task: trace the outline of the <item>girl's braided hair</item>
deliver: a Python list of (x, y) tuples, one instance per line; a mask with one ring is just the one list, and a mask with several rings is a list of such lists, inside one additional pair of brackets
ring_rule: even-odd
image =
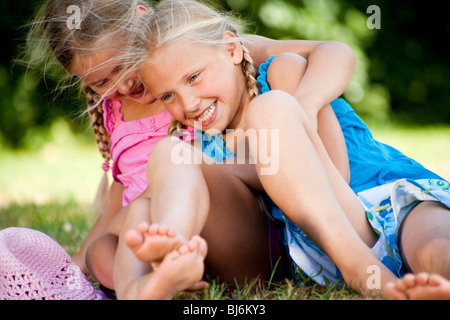
[[(137, 26), (140, 22), (136, 15), (135, 9), (138, 4), (150, 9), (149, 5), (142, 0), (47, 0), (38, 11), (29, 31), (27, 39), (25, 58), (28, 65), (45, 72), (54, 70), (54, 66), (63, 67), (67, 75), (61, 82), (67, 79), (73, 79), (73, 68), (80, 57), (88, 56), (101, 50), (107, 50), (122, 40), (123, 47), (127, 46), (138, 29)], [(87, 98), (87, 109), (100, 151), (105, 161), (109, 161), (111, 157), (109, 149), (109, 137), (103, 122), (102, 97), (87, 86), (83, 84), (81, 86)], [(101, 64), (96, 68), (107, 66), (115, 66), (119, 64), (120, 54)], [(87, 71), (92, 73), (95, 69)]]
[(104, 125), (104, 121), (103, 108), (101, 103), (99, 103), (103, 98), (95, 92), (87, 85), (83, 85), (83, 90), (86, 95), (87, 107), (87, 111), (89, 115), (91, 121), (90, 122), (93, 129), (98, 147), (101, 154), (106, 163), (109, 163), (111, 159), (110, 144), (110, 137)]
[(104, 125), (104, 117), (102, 101), (102, 97), (91, 89), (89, 86), (83, 84), (82, 88), (86, 95), (87, 111), (91, 121), (90, 122), (93, 129), (99, 150), (104, 160), (103, 166), (102, 167), (105, 172), (98, 187), (96, 195), (93, 204), (93, 210), (98, 215), (104, 210), (105, 206), (104, 204), (109, 187), (108, 175), (106, 174), (110, 167), (111, 154), (110, 149), (110, 137)]

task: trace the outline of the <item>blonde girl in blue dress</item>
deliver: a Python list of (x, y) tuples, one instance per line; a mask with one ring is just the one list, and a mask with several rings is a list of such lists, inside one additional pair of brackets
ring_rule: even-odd
[[(413, 269), (408, 265), (402, 246), (401, 235), (405, 218), (420, 201), (435, 201), (434, 197), (442, 199), (448, 208), (448, 198), (449, 186), (448, 182), (425, 168), (415, 161), (407, 157), (394, 148), (374, 140), (368, 128), (343, 99), (338, 99), (330, 103), (334, 112), (337, 116), (344, 135), (349, 156), (351, 176), (350, 185), (363, 203), (368, 220), (380, 238), (371, 250), (377, 251), (376, 247), (382, 247), (382, 252), (377, 253), (385, 265), (400, 277)], [(269, 83), (270, 74), (274, 72), (279, 77), (278, 81), (272, 74), (272, 81), (278, 87), (281, 82), (280, 74), (284, 78), (292, 77), (291, 73), (293, 64), (292, 59), (297, 59), (293, 54), (287, 60), (283, 54), (277, 57), (272, 57), (264, 64), (260, 65), (258, 80), (261, 84), (261, 93), (269, 91), (271, 87)], [(324, 283), (330, 280), (326, 277), (327, 267), (322, 264), (315, 265), (308, 274), (294, 262), (293, 267), (294, 274), (298, 280), (310, 276), (314, 270), (322, 269), (321, 276), (314, 277), (316, 281)], [(413, 288), (412, 282), (423, 283), (424, 273), (413, 282), (410, 274), (404, 281), (400, 281), (398, 286)], [(291, 244), (292, 250), (298, 245), (302, 246), (302, 251), (308, 251), (307, 238), (300, 230), (301, 237), (295, 240), (298, 244)], [(272, 214), (285, 221), (287, 225), (291, 224), (281, 213), (278, 208), (274, 207)], [(396, 297), (402, 296), (397, 293), (390, 291), (389, 296)], [(423, 254), (432, 257), (435, 253), (432, 250)], [(329, 271), (339, 275), (339, 271), (332, 267)], [(286, 237), (293, 240), (290, 231), (286, 231)], [(283, 88), (294, 91), (288, 87), (293, 85), (282, 84)], [(445, 246), (445, 232), (443, 232), (442, 242)], [(313, 261), (309, 259), (302, 265), (308, 265)], [(280, 68), (284, 68), (284, 74), (280, 73)], [(379, 246), (381, 242), (385, 242), (385, 246)], [(392, 198), (386, 197), (389, 191)], [(411, 184), (407, 189), (405, 184)], [(397, 207), (391, 204), (397, 202)], [(272, 60), (276, 65), (271, 66)], [(413, 187), (416, 183), (421, 185)], [(439, 277), (433, 277), (442, 281)], [(318, 254), (314, 252), (309, 255)], [(296, 229), (292, 224), (291, 228)], [(317, 258), (316, 263), (321, 259)]]
[[(209, 134), (220, 133), (230, 152), (235, 154), (240, 143), (248, 145), (252, 158), (256, 163), (256, 170), (239, 176), (245, 183), (258, 189), (262, 187), (273, 202), (270, 213), (273, 218), (283, 222), (286, 246), (292, 261), (294, 279), (311, 278), (319, 283), (335, 282), (342, 278), (352, 288), (365, 294), (379, 293), (385, 286), (403, 276), (406, 267), (415, 272), (423, 271), (434, 272), (449, 278), (450, 248), (449, 244), (450, 210), (449, 183), (412, 162), (414, 176), (407, 171), (402, 178), (359, 192), (357, 197), (334, 165), (317, 133), (315, 116), (321, 108), (303, 110), (296, 98), (296, 92), (286, 89), (291, 79), (286, 76), (296, 68), (282, 67), (269, 82), (273, 89), (259, 96), (256, 82), (248, 66), (250, 62), (244, 46), (233, 27), (217, 13), (193, 1), (169, 0), (160, 3), (156, 8), (148, 27), (147, 36), (136, 48), (146, 52), (140, 65), (140, 75), (145, 85), (155, 97), (163, 102), (176, 121), (188, 126), (200, 128)], [(176, 167), (173, 161), (162, 161), (174, 156), (173, 149), (190, 152), (201, 160), (202, 156), (185, 143), (166, 139), (157, 144), (148, 162), (157, 169), (148, 173), (149, 181), (158, 181), (159, 187), (166, 181), (167, 187), (148, 191), (154, 199), (168, 200), (177, 194), (177, 201), (170, 210), (161, 203), (159, 212), (178, 234), (189, 224), (201, 225), (205, 223), (199, 212), (205, 211), (201, 205), (207, 191), (202, 185), (202, 172), (189, 165)], [(272, 164), (276, 162), (278, 170), (272, 174), (262, 174), (269, 166), (258, 157), (263, 132), (276, 132), (278, 137), (268, 146), (277, 148), (278, 154), (272, 154)], [(198, 192), (180, 196), (189, 185), (200, 185)], [(239, 130), (257, 132), (244, 138), (238, 134)], [(394, 168), (392, 174), (397, 179), (401, 173)], [(347, 104), (338, 100), (332, 104)]]

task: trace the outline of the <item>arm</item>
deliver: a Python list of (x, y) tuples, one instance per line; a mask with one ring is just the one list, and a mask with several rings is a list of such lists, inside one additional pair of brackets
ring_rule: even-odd
[[(326, 106), (322, 107), (318, 113), (314, 109), (311, 113), (311, 108), (302, 106), (313, 122), (317, 123), (317, 131), (328, 154), (336, 167), (347, 182), (350, 183), (350, 170), (348, 156), (344, 137), (338, 121), (334, 112), (328, 103)], [(291, 53), (282, 53), (275, 58), (271, 63), (267, 71), (267, 81), (272, 90), (282, 90), (292, 94), (301, 103), (300, 99), (296, 95), (302, 82), (302, 78), (306, 74), (307, 66), (307, 61), (298, 55)]]
[(257, 67), (272, 55), (278, 55), (284, 52), (290, 52), (298, 54), (308, 61), (307, 67), (294, 95), (301, 104), (306, 110), (310, 110), (309, 114), (316, 114), (325, 106), (338, 97), (344, 92), (351, 80), (354, 70), (356, 61), (355, 54), (349, 46), (341, 42), (333, 41), (279, 40), (274, 40), (254, 35), (245, 36), (248, 41), (247, 46), (254, 61)]

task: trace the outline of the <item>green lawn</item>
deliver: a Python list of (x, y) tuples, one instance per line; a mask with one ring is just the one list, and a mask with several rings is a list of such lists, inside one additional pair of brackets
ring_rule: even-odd
[(450, 179), (450, 126), (444, 127), (443, 126), (433, 127), (414, 128), (406, 127), (392, 127), (388, 126), (386, 127), (372, 129), (375, 139), (390, 145), (398, 149), (410, 157), (414, 159), (429, 169), (448, 180)]
[[(64, 124), (59, 124), (56, 128), (58, 132), (43, 147), (33, 151), (22, 152), (0, 149), (0, 229), (15, 226), (37, 229), (49, 235), (57, 241), (71, 254), (75, 253), (95, 219), (91, 206), (99, 183), (103, 173), (101, 169), (102, 159), (95, 144), (72, 136)], [(374, 129), (374, 138), (394, 146), (445, 178), (450, 180), (450, 127), (420, 128), (391, 127)], [(181, 294), (178, 299), (331, 299), (362, 299), (359, 295), (340, 288), (311, 286), (294, 286), (288, 282), (273, 285), (269, 290), (259, 290), (252, 284), (235, 291), (230, 291), (222, 284), (214, 284), (202, 294)]]

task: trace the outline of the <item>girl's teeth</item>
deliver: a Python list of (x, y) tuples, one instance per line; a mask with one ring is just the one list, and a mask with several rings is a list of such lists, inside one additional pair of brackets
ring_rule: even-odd
[(208, 109), (205, 113), (198, 117), (198, 119), (200, 122), (204, 122), (208, 120), (212, 115), (215, 110), (215, 104), (208, 108)]
[(131, 93), (132, 94), (137, 94), (142, 92), (144, 88), (142, 83), (140, 86), (134, 89)]

